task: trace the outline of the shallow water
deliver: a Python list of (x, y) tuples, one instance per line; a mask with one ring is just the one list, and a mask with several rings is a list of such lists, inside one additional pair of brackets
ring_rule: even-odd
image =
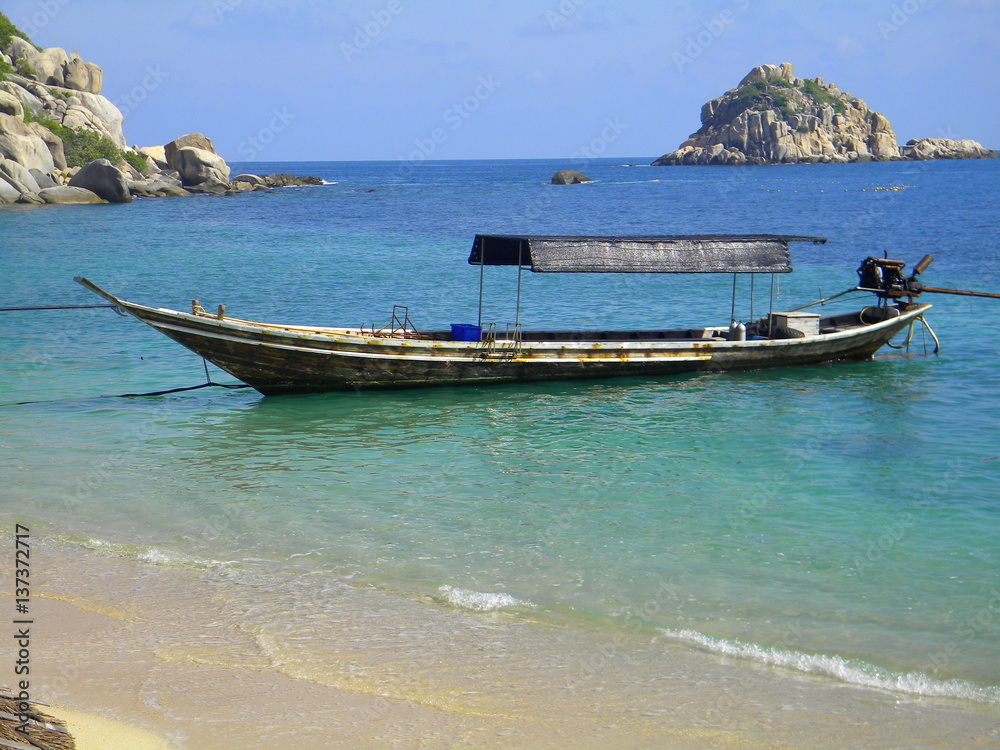
[[(928, 357), (919, 331), (907, 356), (884, 356), (871, 363), (647, 380), (265, 398), (251, 391), (203, 390), (145, 399), (114, 396), (203, 383), (202, 360), (144, 326), (106, 310), (0, 313), (0, 512), (60, 541), (171, 567), (205, 566), (221, 589), (254, 579), (260, 598), (287, 596), (288, 579), (309, 607), (228, 611), (235, 625), (268, 632), (282, 663), (307, 659), (314, 679), (336, 662), (322, 650), (323, 586), (344, 582), (437, 607), (503, 612), (550, 625), (685, 644), (736, 657), (731, 664), (764, 663), (830, 680), (987, 704), (1000, 703), (1000, 464), (998, 382), (1000, 307), (995, 301), (927, 295), (943, 352)], [(699, 169), (627, 167), (628, 160), (600, 160), (586, 169), (596, 183), (565, 187), (546, 184), (559, 162), (453, 162), (408, 169), (392, 162), (253, 165), (253, 170), (316, 174), (336, 184), (229, 198), (143, 201), (124, 206), (16, 209), (0, 212), (0, 299), (4, 305), (99, 303), (70, 281), (78, 273), (134, 301), (184, 310), (193, 298), (239, 317), (304, 324), (383, 324), (395, 303), (406, 304), (419, 328), (475, 320), (479, 273), (465, 264), (474, 233), (790, 233), (828, 236), (827, 246), (792, 245), (795, 274), (781, 279), (778, 308), (849, 288), (863, 256), (884, 253), (914, 263), (927, 251), (936, 257), (924, 281), (932, 285), (1000, 291), (1000, 256), (984, 238), (1000, 223), (1000, 162)], [(728, 323), (731, 278), (526, 276), (521, 320), (546, 326)], [(485, 320), (513, 320), (513, 274), (489, 269)], [(767, 309), (767, 288), (757, 279), (755, 310)], [(741, 317), (749, 319), (748, 283), (741, 279)]]

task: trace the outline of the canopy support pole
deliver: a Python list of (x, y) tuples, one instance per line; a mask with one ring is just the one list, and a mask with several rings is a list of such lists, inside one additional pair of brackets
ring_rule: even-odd
[(731, 321), (735, 324), (736, 314), (735, 316), (736, 304), (737, 278), (737, 274), (733, 272), (733, 289), (732, 293), (731, 316)]
[(523, 260), (523, 240), (519, 242), (518, 265), (517, 287), (514, 336), (516, 341), (520, 339), (520, 331), (519, 318), (521, 291), (522, 264)]
[(773, 339), (773, 334), (772, 330), (773, 324), (773, 308), (776, 276), (773, 272), (771, 275), (771, 283), (769, 304), (768, 323), (768, 337)]
[(484, 237), (481, 244), (480, 257), (479, 300), (478, 309), (478, 320), (477, 324), (480, 330), (482, 330), (482, 318), (483, 300), (484, 278), (485, 256), (486, 241)]

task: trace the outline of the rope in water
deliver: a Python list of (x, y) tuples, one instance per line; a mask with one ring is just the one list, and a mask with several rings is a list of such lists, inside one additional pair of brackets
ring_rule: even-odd
[(53, 310), (76, 309), (109, 308), (115, 308), (115, 305), (107, 304), (94, 304), (90, 305), (70, 305), (48, 306), (38, 306), (8, 307), (0, 308), (0, 312), (19, 311)]

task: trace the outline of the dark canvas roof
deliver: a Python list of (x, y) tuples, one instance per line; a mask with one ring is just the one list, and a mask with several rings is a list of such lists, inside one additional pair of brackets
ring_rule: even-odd
[(777, 235), (686, 235), (664, 236), (544, 236), (522, 235), (476, 235), (468, 263), (475, 265), (523, 265), (536, 272), (694, 273), (786, 273), (792, 270), (787, 243), (794, 241), (826, 242), (825, 238)]

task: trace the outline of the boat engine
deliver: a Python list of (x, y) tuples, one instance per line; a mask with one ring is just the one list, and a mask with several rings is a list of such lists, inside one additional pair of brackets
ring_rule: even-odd
[(903, 270), (906, 264), (904, 261), (869, 257), (862, 262), (857, 271), (859, 277), (858, 290), (871, 292), (884, 300), (907, 297), (911, 300), (925, 292), (929, 292), (1000, 299), (1000, 294), (963, 290), (949, 289), (927, 286), (921, 283), (917, 278), (933, 261), (932, 255), (925, 255), (914, 267), (910, 275), (904, 277)]
[(905, 261), (868, 257), (861, 264), (857, 271), (859, 278), (858, 288), (875, 293), (880, 299), (894, 299), (919, 296), (923, 290), (923, 286), (916, 278), (929, 266), (933, 259), (931, 255), (925, 255), (923, 259), (915, 266), (911, 275), (903, 276), (903, 269), (906, 265)]

